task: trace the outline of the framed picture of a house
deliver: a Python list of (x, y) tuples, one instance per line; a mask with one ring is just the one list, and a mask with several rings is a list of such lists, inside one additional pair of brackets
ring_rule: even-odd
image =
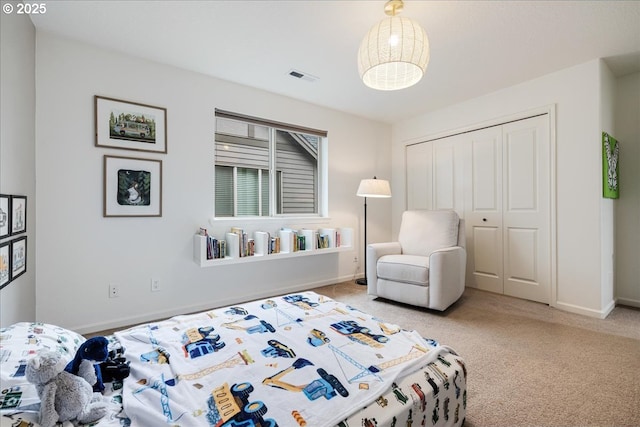
[(11, 225), (11, 235), (14, 235), (22, 233), (26, 231), (27, 223), (27, 196), (22, 196), (12, 195), (11, 198), (11, 215), (10, 219)]
[(11, 241), (11, 282), (26, 272), (27, 268), (27, 237), (25, 236)]
[(133, 102), (98, 96), (94, 97), (95, 103), (95, 146), (162, 153), (167, 153), (167, 143), (166, 132), (167, 120), (165, 108)]
[(104, 207), (103, 216), (108, 217), (162, 217), (162, 162), (158, 160), (104, 155)]
[(10, 246), (10, 242), (0, 243), (0, 290), (11, 282), (11, 261)]
[(619, 199), (619, 145), (617, 140), (607, 133), (603, 131), (602, 136), (603, 156), (603, 198)]
[(10, 235), (11, 217), (11, 196), (2, 194), (0, 194), (0, 239), (6, 237)]

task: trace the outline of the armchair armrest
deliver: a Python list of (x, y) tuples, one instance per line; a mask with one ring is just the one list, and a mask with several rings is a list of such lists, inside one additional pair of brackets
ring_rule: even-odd
[(463, 294), (465, 287), (466, 261), (466, 253), (465, 249), (459, 246), (440, 249), (432, 252), (429, 258), (430, 308), (441, 310), (446, 309), (452, 302), (457, 300)]
[(370, 295), (377, 295), (377, 262), (380, 257), (387, 255), (398, 254), (402, 254), (402, 248), (399, 242), (389, 242), (385, 243), (377, 243), (369, 244), (366, 249), (366, 257), (367, 269), (366, 273), (367, 285), (367, 293)]

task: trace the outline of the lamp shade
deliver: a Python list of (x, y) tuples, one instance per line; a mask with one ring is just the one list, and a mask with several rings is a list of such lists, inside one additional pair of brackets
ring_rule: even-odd
[(361, 43), (358, 55), (358, 69), (364, 84), (374, 89), (383, 90), (396, 90), (406, 88), (415, 84), (421, 79), (425, 72), (430, 58), (429, 43), (426, 33), (422, 27), (414, 21), (408, 18), (399, 16), (391, 16), (384, 19), (372, 27)]
[(386, 180), (377, 179), (365, 179), (361, 180), (360, 184), (357, 191), (357, 196), (363, 197), (382, 198), (387, 198), (391, 197), (391, 192), (389, 182)]

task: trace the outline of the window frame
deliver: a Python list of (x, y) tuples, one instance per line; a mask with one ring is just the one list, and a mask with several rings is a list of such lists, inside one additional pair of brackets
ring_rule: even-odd
[[(247, 215), (237, 216), (237, 181), (233, 181), (234, 216), (216, 216), (216, 164), (217, 125), (214, 121), (213, 190), (213, 209), (212, 222), (241, 222), (245, 223), (293, 220), (300, 222), (316, 222), (328, 219), (328, 132), (320, 130), (263, 119), (222, 110), (216, 108), (214, 117), (217, 122), (218, 118), (234, 120), (249, 124), (268, 127), (269, 135), (268, 142), (269, 160), (268, 174), (269, 178), (269, 214), (263, 216)], [(277, 190), (281, 184), (275, 180), (282, 179), (282, 171), (275, 170), (276, 160), (276, 135), (277, 131), (301, 133), (313, 135), (318, 137), (318, 153), (316, 178), (317, 184), (317, 192), (315, 196), (317, 208), (315, 213), (276, 213), (280, 210), (276, 203), (282, 203), (282, 196), (278, 200)], [(259, 201), (259, 212), (263, 209)], [(258, 194), (260, 200), (263, 194)], [(235, 167), (247, 167), (238, 165)]]

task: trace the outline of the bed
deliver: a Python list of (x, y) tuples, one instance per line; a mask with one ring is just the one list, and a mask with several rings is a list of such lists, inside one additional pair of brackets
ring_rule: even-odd
[[(112, 401), (112, 410), (96, 426), (222, 426), (245, 427), (306, 426), (310, 427), (399, 426), (458, 426), (464, 422), (466, 411), (466, 368), (463, 359), (453, 349), (315, 292), (299, 292), (145, 324), (116, 332), (109, 337), (111, 347), (123, 352), (132, 372), (124, 381), (107, 384), (106, 394)], [(2, 425), (35, 426), (39, 402), (34, 387), (23, 378), (26, 360), (42, 348), (55, 349), (70, 359), (85, 338), (71, 331), (48, 324), (21, 323), (0, 330), (0, 348), (2, 383), (0, 406)]]

